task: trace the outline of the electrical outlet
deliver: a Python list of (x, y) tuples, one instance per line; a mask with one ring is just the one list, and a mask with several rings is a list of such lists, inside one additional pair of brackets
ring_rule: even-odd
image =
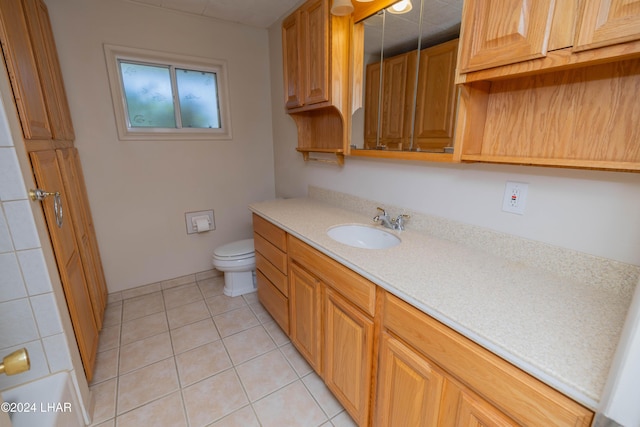
[(510, 182), (506, 182), (502, 211), (523, 215), (525, 208), (528, 189), (528, 183)]

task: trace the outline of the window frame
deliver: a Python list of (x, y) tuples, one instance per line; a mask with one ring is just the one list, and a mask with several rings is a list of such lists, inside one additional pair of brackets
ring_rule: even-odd
[[(107, 68), (118, 136), (120, 140), (223, 140), (232, 139), (232, 132), (228, 92), (227, 65), (226, 61), (222, 60), (170, 53), (137, 48), (104, 44)], [(216, 74), (219, 113), (220, 117), (220, 128), (174, 128), (134, 127), (130, 126), (119, 60), (160, 66), (198, 71), (211, 72)], [(174, 104), (179, 110), (180, 102), (176, 100), (175, 83), (172, 78)], [(178, 110), (177, 117), (182, 114)]]

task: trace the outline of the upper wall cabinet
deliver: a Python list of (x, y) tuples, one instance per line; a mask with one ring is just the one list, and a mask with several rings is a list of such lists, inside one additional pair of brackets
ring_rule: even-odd
[[(454, 155), (456, 160), (632, 171), (640, 171), (640, 132), (633, 118), (637, 116), (637, 94), (640, 87), (640, 1), (573, 1), (525, 2), (514, 0), (501, 2), (501, 10), (507, 15), (500, 20), (487, 2), (468, 0), (464, 6), (457, 80), (460, 91)], [(531, 28), (535, 21), (540, 27), (540, 33)]]
[(347, 151), (351, 117), (351, 81), (350, 60), (352, 41), (352, 21), (350, 16), (339, 17), (330, 15), (330, 0), (309, 0), (283, 21), (282, 30), (284, 81), (286, 109), (296, 123), (298, 130), (298, 151), (303, 153), (305, 160), (311, 160), (310, 153), (334, 153), (339, 164), (343, 163), (344, 155)]
[[(73, 128), (54, 41), (46, 5), (40, 0), (0, 0), (0, 36), (6, 65), (10, 78), (23, 129), (24, 138), (29, 141), (27, 145), (28, 149), (55, 148), (68, 146), (74, 138)], [(56, 143), (51, 140), (61, 141)]]

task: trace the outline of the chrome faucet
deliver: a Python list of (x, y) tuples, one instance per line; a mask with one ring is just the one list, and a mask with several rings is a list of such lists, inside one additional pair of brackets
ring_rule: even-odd
[(405, 214), (398, 215), (397, 218), (390, 219), (389, 215), (387, 213), (383, 208), (377, 207), (379, 214), (374, 217), (373, 220), (375, 222), (380, 222), (383, 227), (395, 230), (401, 231), (405, 229), (405, 220), (411, 217)]

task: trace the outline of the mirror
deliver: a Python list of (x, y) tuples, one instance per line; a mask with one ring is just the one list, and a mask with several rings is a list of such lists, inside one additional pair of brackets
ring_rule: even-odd
[(390, 7), (370, 16), (359, 24), (364, 26), (364, 65), (362, 99), (363, 107), (355, 111), (352, 120), (351, 155), (359, 155), (381, 157), (398, 157), (398, 153), (403, 153), (401, 158), (410, 158), (413, 153), (451, 153), (453, 141), (454, 118), (457, 98), (453, 81), (457, 56), (457, 40), (459, 33), (463, 0), (440, 2), (436, 0), (410, 0), (414, 3), (407, 13), (392, 13)]

